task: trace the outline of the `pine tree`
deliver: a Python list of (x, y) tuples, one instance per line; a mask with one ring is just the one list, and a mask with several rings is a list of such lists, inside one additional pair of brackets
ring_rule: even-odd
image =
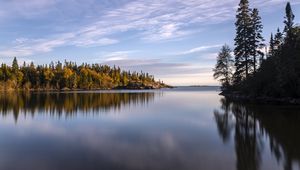
[(293, 29), (294, 23), (294, 19), (295, 17), (292, 10), (290, 3), (288, 2), (286, 6), (286, 14), (284, 23), (285, 25), (284, 32), (288, 35), (286, 36), (290, 36), (291, 32), (292, 27)]
[(278, 27), (277, 32), (275, 35), (274, 40), (274, 49), (275, 51), (274, 52), (278, 51), (280, 48), (280, 47), (283, 43), (283, 34), (280, 30)]
[(236, 70), (234, 75), (235, 83), (236, 84), (237, 84), (241, 83), (242, 79), (246, 77), (247, 78), (249, 74), (251, 60), (250, 55), (251, 57), (251, 47), (249, 46), (251, 38), (251, 20), (250, 13), (249, 4), (248, 0), (241, 0), (237, 12), (236, 18), (237, 20), (235, 24), (236, 26), (235, 48), (234, 50), (235, 58), (235, 64)]
[(261, 20), (261, 16), (260, 18), (258, 9), (254, 8), (252, 11), (251, 16), (251, 22), (252, 26), (251, 31), (251, 52), (253, 59), (253, 63), (252, 61), (253, 67), (252, 65), (254, 73), (256, 72), (257, 68), (257, 56), (261, 56), (259, 57), (262, 58), (264, 57), (264, 53), (260, 50), (266, 45), (263, 42), (265, 41), (262, 34), (263, 26)]
[(270, 48), (269, 46), (269, 51), (268, 54), (269, 52), (269, 57), (273, 57), (274, 55), (274, 49), (275, 45), (273, 35), (273, 33), (271, 33), (270, 42), (269, 41)]
[(215, 75), (213, 75), (215, 79), (219, 79), (220, 83), (221, 82), (223, 89), (225, 89), (229, 87), (231, 83), (232, 75), (232, 70), (233, 60), (231, 54), (231, 50), (228, 45), (224, 45), (218, 55), (217, 59), (217, 63), (214, 69), (213, 68), (214, 74)]
[(18, 62), (15, 56), (12, 63), (12, 68), (14, 73), (15, 72), (19, 69)]

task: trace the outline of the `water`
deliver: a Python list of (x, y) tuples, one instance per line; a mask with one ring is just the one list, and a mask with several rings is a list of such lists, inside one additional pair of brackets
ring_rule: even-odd
[(0, 95), (0, 170), (30, 170), (34, 169), (43, 170), (102, 170), (167, 170), (256, 170), (299, 169), (300, 155), (300, 108), (295, 106), (272, 106), (236, 103), (223, 99), (215, 88), (180, 88), (171, 90), (147, 91), (130, 91), (59, 93), (29, 93), (21, 94), (13, 93)]

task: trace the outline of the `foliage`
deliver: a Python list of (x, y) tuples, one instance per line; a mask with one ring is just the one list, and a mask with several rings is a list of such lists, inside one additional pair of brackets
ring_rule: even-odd
[[(22, 89), (29, 90), (35, 89), (38, 90), (49, 90), (94, 89), (101, 89), (124, 88), (159, 88), (165, 86), (163, 83), (155, 81), (153, 76), (143, 72), (139, 73), (137, 72), (123, 71), (118, 67), (111, 67), (107, 65), (91, 64), (82, 64), (78, 66), (77, 63), (65, 61), (64, 64), (58, 61), (56, 64), (52, 63), (48, 65), (39, 65), (35, 66), (33, 62), (29, 64), (24, 63), (20, 68), (16, 58), (14, 58), (12, 66), (2, 64), (0, 68), (0, 90)], [(130, 87), (133, 83), (136, 87)]]
[[(275, 36), (271, 35), (268, 54), (266, 59), (262, 58), (259, 66), (256, 71), (256, 54), (262, 53), (260, 49), (262, 45), (263, 38), (261, 35), (262, 29), (262, 25), (258, 14), (258, 10), (252, 10), (253, 12), (249, 19), (250, 12), (248, 2), (247, 0), (241, 0), (240, 6), (238, 10), (237, 20), (236, 24), (237, 28), (237, 33), (235, 41), (236, 48), (235, 49), (235, 70), (234, 77), (230, 80), (235, 83), (231, 85), (230, 89), (243, 94), (254, 96), (285, 97), (300, 98), (300, 27), (294, 24), (294, 15), (290, 3), (288, 3), (286, 7), (285, 26), (284, 32), (281, 32), (279, 27)], [(256, 35), (249, 39), (247, 30), (248, 28), (245, 24), (252, 20), (252, 34), (255, 33)], [(254, 63), (251, 67), (251, 62)], [(251, 33), (251, 28), (249, 32)]]
[(264, 53), (262, 51), (265, 45), (264, 43), (264, 39), (262, 35), (262, 31), (263, 27), (259, 13), (258, 9), (254, 8), (254, 10), (250, 9), (248, 0), (241, 0), (237, 11), (236, 20), (235, 26), (236, 26), (235, 49), (234, 48), (235, 59), (235, 64), (236, 70), (234, 74), (234, 84), (238, 85), (245, 79), (249, 78), (250, 74), (253, 73), (257, 73), (258, 57), (261, 64), (264, 57)]
[(236, 25), (236, 29), (235, 46), (234, 52), (235, 56), (235, 66), (236, 70), (234, 76), (234, 80), (235, 84), (239, 84), (242, 81), (243, 77), (248, 77), (250, 68), (251, 58), (250, 60), (251, 50), (251, 27), (252, 29), (251, 20), (251, 11), (249, 7), (249, 3), (248, 0), (241, 0), (237, 11), (236, 20), (235, 27)]
[(233, 58), (232, 60), (231, 50), (228, 45), (224, 45), (218, 55), (217, 62), (217, 63), (214, 69), (213, 68), (214, 74), (214, 78), (219, 80), (221, 83), (224, 90), (227, 89), (231, 84), (232, 74)]

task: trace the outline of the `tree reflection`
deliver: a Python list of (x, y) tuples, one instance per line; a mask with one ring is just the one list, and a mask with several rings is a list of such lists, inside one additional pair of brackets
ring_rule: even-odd
[(41, 114), (49, 114), (52, 116), (60, 116), (64, 115), (68, 117), (72, 116), (76, 116), (77, 113), (86, 114), (94, 113), (93, 114), (109, 112), (108, 111), (112, 110), (120, 110), (123, 106), (138, 105), (145, 105), (154, 100), (155, 94), (161, 95), (161, 93), (151, 92), (147, 92), (143, 93), (0, 93), (0, 112), (2, 116), (6, 116), (12, 113), (16, 121), (21, 113), (25, 116), (29, 115), (33, 116), (38, 113)]
[(231, 117), (229, 110), (230, 112), (230, 102), (229, 102), (223, 98), (219, 101), (222, 103), (221, 109), (222, 107), (223, 112), (221, 113), (220, 111), (216, 110), (214, 112), (215, 119), (217, 126), (219, 134), (221, 137), (224, 143), (226, 143), (229, 141), (231, 133), (233, 127), (232, 116)]
[[(262, 161), (262, 145), (269, 145), (272, 154), (280, 165), (286, 170), (293, 170), (293, 163), (300, 163), (300, 150), (299, 146), (300, 142), (300, 137), (299, 133), (300, 127), (300, 111), (299, 107), (293, 106), (270, 106), (252, 105), (229, 101), (224, 98), (220, 100), (221, 106), (221, 110), (213, 111), (220, 136), (224, 142), (228, 141), (234, 128), (234, 141), (237, 160), (236, 167), (239, 170), (253, 170), (260, 169)], [(263, 143), (268, 141), (270, 143)]]

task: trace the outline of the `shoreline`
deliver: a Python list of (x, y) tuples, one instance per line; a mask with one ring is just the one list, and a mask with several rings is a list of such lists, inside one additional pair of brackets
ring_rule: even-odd
[(61, 89), (4, 89), (6, 90), (1, 89), (0, 92), (73, 92), (90, 91), (105, 91), (122, 90), (138, 90), (136, 91), (143, 90), (153, 90), (168, 89), (172, 89), (177, 87), (170, 86), (166, 86), (166, 87), (153, 88), (149, 87), (145, 87), (131, 88), (133, 87), (127, 88), (120, 87), (112, 88), (101, 88), (83, 89), (65, 89), (67, 88)]
[(292, 105), (300, 105), (300, 99), (298, 98), (285, 97), (281, 98), (272, 97), (262, 96), (255, 96), (245, 95), (237, 93), (223, 92), (222, 92), (218, 95), (224, 96), (224, 97), (234, 101), (247, 102), (255, 103), (260, 104), (272, 104), (285, 105), (283, 104)]

